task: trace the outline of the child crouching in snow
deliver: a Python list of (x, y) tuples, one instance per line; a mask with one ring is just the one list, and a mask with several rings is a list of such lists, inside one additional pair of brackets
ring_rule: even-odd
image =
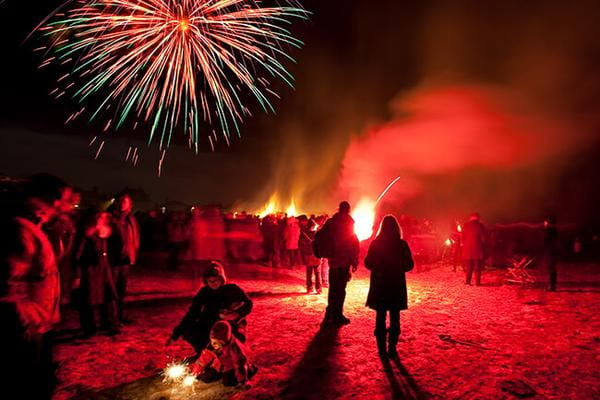
[(229, 322), (225, 321), (218, 321), (212, 327), (210, 333), (210, 342), (205, 349), (203, 349), (197, 361), (191, 366), (192, 372), (200, 380), (206, 383), (213, 382), (222, 379), (224, 385), (228, 386), (243, 385), (256, 374), (258, 368), (249, 362), (244, 345), (233, 335)]

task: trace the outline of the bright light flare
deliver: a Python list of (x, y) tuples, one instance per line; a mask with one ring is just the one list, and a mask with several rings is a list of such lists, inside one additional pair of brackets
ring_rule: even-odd
[(167, 366), (163, 373), (166, 381), (175, 382), (181, 382), (189, 373), (188, 369), (186, 364), (173, 363), (168, 365)]
[(267, 204), (265, 206), (262, 211), (258, 212), (258, 214), (261, 219), (276, 212), (277, 199), (275, 195), (272, 195), (269, 200)]
[(376, 203), (366, 198), (362, 198), (353, 209), (352, 216), (355, 222), (355, 232), (360, 242), (370, 238), (373, 234), (373, 228), (375, 220), (375, 213)]
[(293, 198), (289, 206), (286, 211), (287, 215), (290, 216), (296, 216), (297, 214), (297, 209), (294, 201)]
[(445, 245), (448, 247), (452, 246), (453, 242), (451, 239), (446, 239), (445, 241)]
[(462, 232), (462, 228), (461, 224), (457, 224), (457, 232), (461, 233)]
[(196, 380), (195, 376), (189, 375), (185, 377), (182, 383), (183, 383), (184, 386), (193, 386)]

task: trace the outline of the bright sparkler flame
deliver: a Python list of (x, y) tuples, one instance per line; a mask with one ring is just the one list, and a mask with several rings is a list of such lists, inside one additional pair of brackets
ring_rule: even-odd
[(355, 232), (360, 242), (369, 238), (373, 235), (373, 227), (375, 219), (375, 209), (376, 203), (367, 198), (362, 198), (353, 209), (352, 216), (355, 222)]
[(191, 386), (195, 383), (196, 379), (194, 376), (190, 375), (189, 375), (185, 377), (182, 383), (183, 383), (184, 386)]
[(174, 365), (167, 368), (167, 376), (172, 379), (177, 379), (181, 377), (185, 374), (187, 368), (183, 365)]
[(168, 364), (163, 373), (165, 381), (176, 382), (182, 382), (189, 373), (188, 368), (186, 364), (173, 363), (169, 365)]
[(446, 239), (445, 241), (445, 245), (449, 247), (452, 245), (453, 241), (450, 239)]
[(462, 232), (462, 228), (461, 224), (457, 224), (457, 230), (460, 234)]

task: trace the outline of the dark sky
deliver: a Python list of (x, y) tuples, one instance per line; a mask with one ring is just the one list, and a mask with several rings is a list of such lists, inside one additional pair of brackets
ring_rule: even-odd
[[(64, 121), (76, 107), (67, 101), (56, 101), (48, 96), (59, 71), (37, 71), (41, 56), (32, 52), (39, 38), (21, 44), (33, 27), (61, 1), (40, 2), (9, 0), (0, 6), (2, 58), (1, 68), (0, 145), (0, 173), (20, 176), (39, 171), (51, 171), (82, 187), (97, 186), (109, 192), (127, 186), (144, 188), (157, 201), (168, 199), (257, 207), (275, 192), (286, 201), (293, 196), (307, 209), (329, 210), (342, 195), (356, 202), (363, 195), (375, 196), (396, 175), (406, 176), (405, 183), (388, 200), (417, 213), (449, 211), (460, 214), (476, 208), (496, 219), (533, 218), (550, 211), (573, 221), (599, 220), (598, 142), (600, 83), (600, 8), (598, 1), (499, 1), (306, 0), (302, 3), (313, 13), (310, 21), (296, 23), (292, 31), (306, 43), (303, 49), (291, 51), (298, 63), (287, 65), (296, 78), (295, 89), (277, 87), (282, 100), (275, 102), (277, 114), (264, 114), (250, 102), (254, 115), (242, 127), (242, 138), (228, 147), (222, 144), (211, 154), (208, 143), (198, 156), (187, 149), (185, 137), (178, 138), (167, 154), (161, 178), (157, 177), (158, 148), (145, 142), (146, 131), (111, 134), (99, 159), (94, 160), (96, 146), (88, 147), (90, 139), (101, 132), (102, 125), (87, 124), (85, 118), (65, 128)], [(138, 145), (142, 156), (136, 167), (123, 160), (129, 145)]]

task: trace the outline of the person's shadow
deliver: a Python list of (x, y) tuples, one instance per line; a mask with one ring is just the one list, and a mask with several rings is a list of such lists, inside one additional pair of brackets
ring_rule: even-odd
[(336, 387), (331, 383), (335, 379), (336, 371), (336, 351), (339, 344), (339, 328), (335, 327), (321, 327), (308, 346), (301, 360), (296, 366), (289, 379), (277, 398), (305, 400), (315, 399), (332, 398), (331, 393)]
[[(403, 399), (418, 400), (422, 400), (430, 398), (430, 396), (426, 391), (422, 390), (412, 376), (400, 361), (398, 357), (393, 357), (390, 359), (386, 358), (382, 358), (381, 361), (392, 392), (392, 399), (397, 400)], [(396, 366), (397, 371), (393, 370)]]

